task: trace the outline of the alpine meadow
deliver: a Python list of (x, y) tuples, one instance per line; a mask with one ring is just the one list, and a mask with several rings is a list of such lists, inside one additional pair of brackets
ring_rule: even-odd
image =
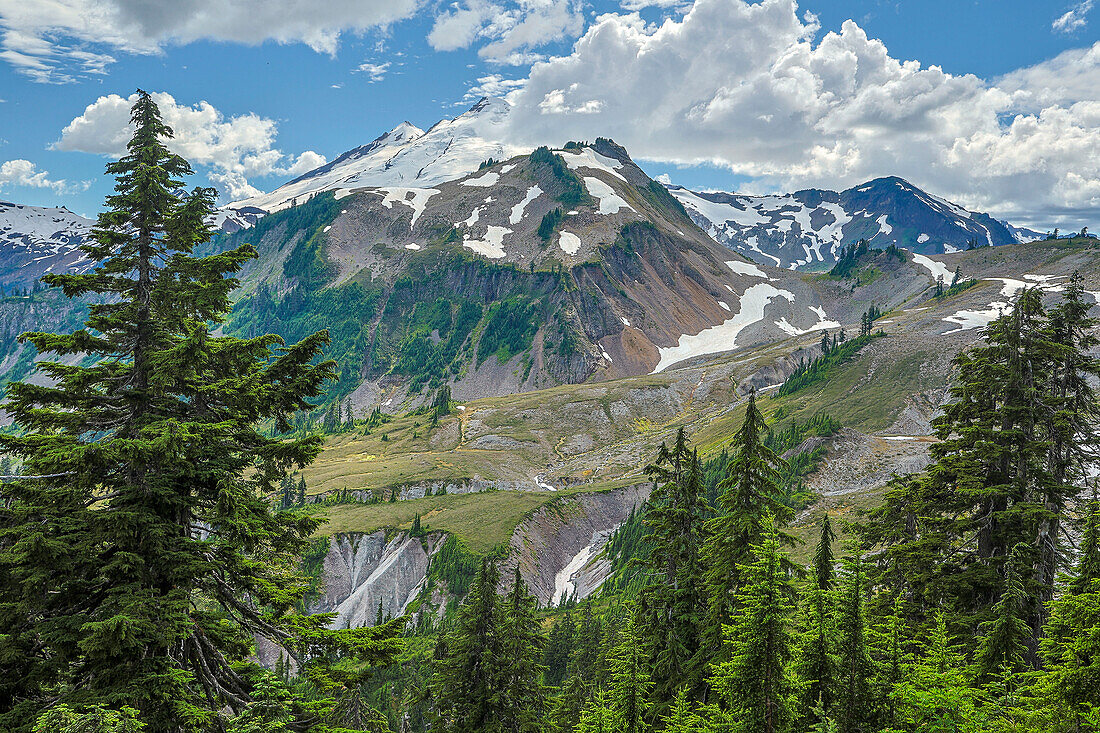
[(1100, 239), (1088, 230), (1100, 211), (1100, 43), (1083, 43), (1100, 18), (1092, 2), (887, 4), (871, 0), (519, 0), (255, 5), (237, 0), (138, 8), (121, 0), (0, 2), (0, 196), (0, 248), (0, 733), (1100, 733)]

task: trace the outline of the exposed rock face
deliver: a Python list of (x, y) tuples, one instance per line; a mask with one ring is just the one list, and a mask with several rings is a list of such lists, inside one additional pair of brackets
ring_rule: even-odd
[(323, 597), (311, 611), (316, 612), (337, 612), (333, 628), (351, 628), (375, 624), (380, 602), (383, 614), (391, 617), (401, 615), (424, 587), (430, 556), (439, 547), (438, 542), (409, 537), (406, 533), (399, 533), (387, 542), (385, 532), (381, 531), (368, 535), (337, 535), (332, 538), (329, 552), (323, 563), (325, 590)]
[(639, 507), (648, 497), (651, 487), (648, 482), (600, 493), (586, 493), (564, 498), (540, 509), (518, 526), (510, 541), (511, 555), (502, 568), (502, 584), (507, 585), (517, 564), (529, 590), (543, 606), (553, 603), (558, 575), (587, 547), (591, 547), (592, 557), (580, 565), (572, 581), (579, 599), (596, 592), (606, 575), (606, 569), (598, 570), (601, 557), (597, 551), (611, 531), (625, 521), (632, 509)]

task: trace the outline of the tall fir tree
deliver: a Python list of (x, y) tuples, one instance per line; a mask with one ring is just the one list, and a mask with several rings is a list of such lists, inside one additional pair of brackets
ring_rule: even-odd
[(852, 548), (851, 557), (845, 561), (837, 609), (838, 644), (837, 649), (838, 666), (836, 696), (836, 719), (841, 733), (863, 733), (872, 730), (873, 709), (870, 685), (874, 670), (867, 642), (865, 594), (867, 589), (863, 562), (860, 547)]
[(805, 724), (817, 723), (830, 714), (833, 706), (834, 691), (837, 683), (838, 663), (836, 656), (835, 604), (833, 598), (835, 574), (831, 545), (834, 538), (830, 519), (826, 513), (822, 521), (820, 538), (813, 557), (811, 583), (803, 598), (801, 635), (796, 656), (795, 668), (801, 682), (799, 716)]
[(1100, 362), (1090, 354), (1099, 341), (1095, 335), (1096, 319), (1089, 317), (1093, 299), (1086, 293), (1079, 273), (1074, 272), (1064, 289), (1061, 303), (1051, 310), (1049, 322), (1050, 339), (1053, 349), (1048, 379), (1044, 433), (1048, 447), (1049, 482), (1040, 488), (1039, 499), (1042, 509), (1033, 543), (1038, 549), (1033, 565), (1036, 602), (1032, 615), (1033, 637), (1039, 638), (1046, 619), (1046, 609), (1054, 595), (1056, 577), (1066, 558), (1061, 521), (1066, 512), (1067, 501), (1078, 494), (1098, 456), (1100, 441), (1097, 430), (1098, 412), (1097, 396), (1091, 382), (1100, 375)]
[(742, 730), (763, 733), (778, 733), (791, 730), (795, 687), (789, 664), (792, 654), (790, 618), (795, 606), (795, 590), (790, 580), (781, 546), (782, 539), (770, 514), (766, 514), (761, 523), (762, 539), (753, 549), (752, 562), (743, 567), (743, 583), (737, 597), (739, 611), (726, 643), (731, 649), (730, 659), (715, 666), (712, 684), (720, 699), (726, 702)]
[[(735, 595), (743, 583), (741, 568), (751, 561), (753, 548), (764, 540), (766, 516), (777, 541), (791, 546), (796, 541), (778, 528), (786, 525), (793, 516), (792, 510), (781, 502), (782, 469), (786, 466), (785, 461), (766, 445), (767, 424), (756, 403), (754, 391), (749, 394), (744, 421), (731, 443), (732, 454), (725, 477), (719, 482), (718, 514), (707, 522), (703, 556), (707, 571), (706, 575), (708, 602), (707, 613), (700, 632), (699, 666), (704, 667), (722, 653), (722, 627), (729, 622)], [(783, 554), (779, 559), (787, 571), (795, 568)]]
[(1080, 556), (1074, 572), (1067, 580), (1064, 592), (1052, 601), (1040, 648), (1046, 672), (1042, 685), (1051, 699), (1055, 701), (1069, 730), (1073, 732), (1090, 730), (1087, 719), (1091, 711), (1100, 710), (1100, 548), (1097, 543), (1100, 532), (1100, 505), (1094, 495), (1086, 514), (1086, 527), (1082, 538)]
[(649, 700), (653, 686), (647, 665), (643, 647), (637, 634), (633, 613), (628, 611), (626, 622), (619, 635), (619, 640), (612, 651), (609, 661), (609, 693), (614, 729), (620, 733), (645, 733), (648, 729)]
[(1009, 562), (1005, 566), (1005, 582), (1001, 596), (992, 608), (993, 617), (978, 627), (982, 637), (977, 649), (977, 677), (979, 682), (989, 683), (1003, 674), (1015, 675), (1026, 670), (1030, 666), (1024, 661), (1029, 653), (1028, 644), (1032, 637), (1032, 630), (1027, 621), (1029, 599), (1020, 576), (1019, 569), (1023, 548), (1017, 546), (1011, 554)]
[(569, 663), (573, 650), (577, 630), (571, 612), (567, 611), (564, 615), (557, 620), (551, 629), (547, 643), (544, 650), (543, 665), (546, 669), (544, 680), (547, 685), (554, 687), (561, 686), (569, 672)]
[(456, 626), (447, 637), (445, 655), (436, 660), (435, 673), (431, 682), (435, 716), (431, 729), (434, 733), (481, 733), (500, 729), (502, 717), (501, 696), (499, 687), (501, 651), (500, 614), (496, 592), (499, 575), (494, 563), (485, 558), (468, 592), (467, 601), (460, 609)]
[[(1048, 416), (1062, 403), (1051, 376), (1057, 373), (1056, 364), (1069, 358), (1045, 317), (1040, 292), (1025, 288), (1015, 300), (1012, 311), (992, 321), (984, 332), (985, 343), (957, 355), (953, 400), (933, 423), (940, 441), (930, 449), (934, 460), (924, 476), (899, 478), (887, 492), (883, 507), (876, 511), (863, 537), (867, 543), (886, 547), (877, 559), (876, 583), (916, 596), (923, 614), (946, 609), (952, 622), (976, 630), (977, 624), (989, 620), (992, 607), (1004, 592), (1004, 568), (1011, 549), (1020, 543), (1027, 548), (1020, 567), (1032, 568), (1022, 579), (1029, 595), (1049, 595), (1052, 571), (1056, 571), (1061, 558), (1060, 539), (1052, 534), (1072, 486), (1056, 476), (1077, 474), (1078, 470), (1060, 469), (1051, 452), (1057, 440)], [(1038, 614), (1038, 603), (1028, 609), (1033, 635)], [(1081, 376), (1089, 370), (1078, 362), (1068, 369)]]
[(514, 572), (512, 589), (503, 603), (500, 633), (500, 648), (501, 658), (497, 666), (501, 676), (496, 684), (501, 710), (501, 729), (508, 733), (540, 733), (544, 730), (547, 701), (545, 688), (542, 683), (545, 668), (541, 664), (544, 647), (544, 640), (536, 613), (536, 599), (528, 593), (517, 566)]
[(662, 444), (655, 462), (645, 470), (654, 479), (654, 487), (646, 506), (644, 523), (647, 529), (649, 582), (642, 592), (642, 600), (648, 618), (642, 629), (642, 638), (649, 651), (654, 677), (657, 681), (653, 697), (660, 715), (670, 703), (678, 687), (687, 684), (695, 695), (700, 689), (703, 678), (700, 670), (691, 666), (697, 651), (703, 588), (700, 555), (702, 549), (705, 502), (702, 470), (697, 453), (688, 448), (682, 427), (671, 450)]
[[(117, 183), (82, 251), (99, 266), (83, 274), (49, 274), (43, 279), (69, 296), (91, 298), (86, 327), (71, 334), (31, 333), (21, 337), (57, 360), (37, 363), (44, 381), (9, 383), (5, 409), (21, 430), (0, 439), (4, 452), (22, 457), (28, 478), (4, 486), (0, 514), (1, 658), (15, 661), (0, 681), (0, 728), (26, 731), (39, 713), (61, 700), (72, 705), (133, 706), (149, 732), (203, 730), (220, 724), (226, 711), (241, 711), (252, 702), (255, 684), (247, 659), (255, 635), (281, 643), (322, 682), (332, 679), (318, 667), (331, 644), (380, 659), (393, 652), (394, 627), (374, 632), (324, 632), (326, 618), (297, 616), (292, 609), (309, 588), (295, 564), (318, 520), (295, 512), (271, 513), (271, 503), (288, 471), (309, 463), (320, 449), (320, 440), (268, 438), (256, 428), (265, 419), (286, 432), (295, 412), (309, 408), (335, 373), (335, 363), (316, 359), (329, 337), (322, 331), (286, 348), (276, 335), (242, 339), (218, 335), (217, 326), (228, 313), (235, 272), (257, 254), (251, 245), (201, 258), (191, 251), (209, 239), (214, 190), (181, 188), (190, 166), (166, 147), (172, 134), (150, 94), (139, 91), (130, 117), (134, 130), (125, 155), (106, 167)], [(296, 726), (318, 718), (320, 707), (295, 707)]]

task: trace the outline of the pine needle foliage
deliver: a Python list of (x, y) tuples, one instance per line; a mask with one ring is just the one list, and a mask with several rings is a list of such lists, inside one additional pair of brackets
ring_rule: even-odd
[[(68, 296), (92, 298), (85, 327), (72, 333), (29, 332), (21, 337), (46, 357), (37, 366), (45, 380), (10, 383), (4, 408), (21, 430), (0, 439), (3, 450), (22, 459), (27, 478), (3, 486), (0, 513), (0, 652), (6, 670), (0, 685), (0, 728), (26, 731), (41, 712), (58, 704), (135, 709), (147, 733), (206, 730), (253, 703), (256, 669), (247, 662), (256, 635), (282, 644), (311, 675), (323, 701), (333, 679), (326, 660), (359, 653), (372, 663), (392, 657), (395, 626), (381, 631), (328, 632), (327, 617), (300, 616), (294, 609), (310, 585), (295, 566), (319, 520), (291, 510), (274, 514), (270, 507), (286, 474), (309, 463), (321, 448), (318, 439), (285, 440), (266, 436), (256, 428), (264, 420), (285, 431), (294, 412), (308, 409), (334, 375), (334, 363), (318, 359), (328, 335), (319, 331), (288, 347), (276, 335), (242, 339), (218, 335), (240, 267), (257, 255), (250, 245), (200, 258), (191, 252), (209, 239), (214, 190), (182, 188), (191, 167), (166, 147), (172, 134), (150, 95), (140, 90), (130, 116), (134, 131), (124, 156), (106, 166), (117, 182), (83, 252), (99, 265), (84, 274), (50, 274), (43, 280)], [(327, 702), (292, 706), (295, 731), (321, 724)]]

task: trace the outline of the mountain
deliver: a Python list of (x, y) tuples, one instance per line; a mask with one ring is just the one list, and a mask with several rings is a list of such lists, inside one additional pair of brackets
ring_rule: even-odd
[[(787, 271), (757, 266), (734, 255), (702, 232), (668, 191), (638, 168), (621, 146), (602, 140), (509, 157), (463, 176), (425, 186), (355, 186), (345, 177), (336, 189), (261, 218), (253, 227), (228, 236), (225, 247), (250, 241), (261, 253), (244, 278), (238, 304), (227, 327), (243, 334), (277, 331), (291, 340), (319, 327), (329, 327), (343, 371), (336, 399), (350, 399), (357, 408), (399, 412), (423, 402), (445, 384), (460, 399), (517, 393), (550, 386), (652, 373), (693, 358), (830, 327), (858, 318), (863, 302), (813, 287)], [(308, 179), (315, 182), (374, 153), (367, 152)]]
[(1042, 237), (1038, 232), (1009, 225), (986, 214), (974, 212), (926, 192), (897, 177), (882, 177), (840, 192), (810, 189), (783, 195), (756, 196), (719, 192), (696, 192), (672, 185), (669, 190), (686, 208), (695, 222), (717, 241), (748, 256), (755, 261), (787, 268), (825, 269), (835, 261), (841, 248), (865, 239), (880, 250), (891, 244), (925, 255), (960, 251), (972, 246), (999, 245), (1024, 242)]
[(0, 201), (0, 287), (32, 288), (36, 280), (45, 273), (83, 270), (93, 265), (78, 248), (90, 231), (95, 221), (76, 214), (63, 207), (53, 208), (22, 205)]
[(268, 193), (230, 203), (226, 208), (232, 210), (255, 208), (269, 213), (287, 208), (322, 191), (334, 191), (367, 186), (394, 185), (427, 187), (456, 178), (475, 170), (487, 159), (501, 160), (528, 151), (498, 140), (503, 136), (502, 126), (509, 111), (509, 104), (503, 99), (483, 98), (466, 112), (451, 120), (441, 120), (425, 132), (406, 121), (366, 145), (347, 151), (330, 162), (291, 181)]

